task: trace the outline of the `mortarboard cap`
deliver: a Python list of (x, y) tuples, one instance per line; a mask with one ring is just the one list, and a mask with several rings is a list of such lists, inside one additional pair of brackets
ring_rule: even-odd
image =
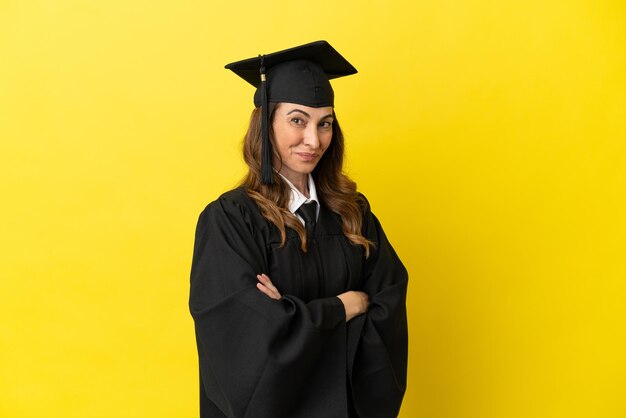
[(263, 137), (262, 154), (262, 182), (266, 184), (272, 184), (271, 153), (271, 145), (269, 138), (267, 103), (289, 102), (312, 107), (334, 106), (334, 93), (330, 84), (329, 80), (335, 78), (353, 74), (358, 71), (326, 41), (318, 41), (277, 52), (227, 64), (225, 68), (231, 70), (256, 88), (254, 103), (256, 107), (262, 106), (262, 133)]

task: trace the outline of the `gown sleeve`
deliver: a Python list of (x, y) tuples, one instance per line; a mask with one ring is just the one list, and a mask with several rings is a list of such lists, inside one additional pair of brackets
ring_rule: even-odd
[(406, 311), (406, 295), (408, 279), (408, 273), (389, 242), (377, 218), (370, 212), (368, 207), (364, 221), (364, 235), (376, 244), (365, 262), (364, 289), (370, 299), (370, 305), (367, 313), (350, 321), (348, 325), (348, 351), (353, 353), (348, 365), (354, 406), (360, 418), (389, 418), (398, 416), (406, 385), (408, 337)]
[(256, 275), (267, 270), (267, 250), (261, 227), (249, 210), (235, 200), (222, 197), (208, 206), (199, 217), (193, 254), (189, 307), (194, 319), (199, 358), (202, 393), (212, 404), (211, 409), (217, 408), (226, 417), (337, 416), (337, 408), (345, 408), (347, 394), (338, 390), (330, 382), (345, 382), (346, 364), (346, 336), (345, 311), (341, 301), (334, 297), (313, 300), (307, 303), (297, 297), (285, 295), (279, 300), (270, 299), (256, 288)]

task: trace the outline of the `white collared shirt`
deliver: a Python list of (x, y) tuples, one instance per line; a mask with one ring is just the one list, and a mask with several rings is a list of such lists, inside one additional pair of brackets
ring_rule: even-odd
[(320, 204), (316, 190), (316, 186), (310, 173), (308, 176), (308, 182), (309, 198), (307, 198), (285, 177), (279, 173), (291, 189), (291, 195), (288, 203), (288, 207), (289, 211), (296, 215), (304, 226), (304, 221), (296, 212), (304, 203), (308, 203), (314, 201), (317, 203), (316, 210), (316, 220), (319, 216)]

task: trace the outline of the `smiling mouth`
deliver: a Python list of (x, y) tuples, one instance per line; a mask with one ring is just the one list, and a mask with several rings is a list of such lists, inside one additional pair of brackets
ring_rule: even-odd
[(307, 161), (309, 161), (313, 160), (317, 158), (317, 154), (309, 153), (297, 153), (295, 154), (299, 156), (303, 159)]

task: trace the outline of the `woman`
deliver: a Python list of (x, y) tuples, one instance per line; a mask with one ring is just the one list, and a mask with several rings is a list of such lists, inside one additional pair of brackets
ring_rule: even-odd
[(199, 356), (202, 417), (300, 418), (397, 417), (404, 392), (406, 377), (407, 333), (405, 305), (407, 274), (364, 197), (356, 191), (356, 184), (342, 173), (344, 141), (333, 107), (334, 94), (328, 79), (357, 72), (328, 43), (321, 41), (226, 66), (256, 87), (255, 106), (244, 142), (244, 158), (250, 170), (239, 188), (226, 193), (206, 207), (198, 221), (191, 275), (190, 308), (195, 324)]

